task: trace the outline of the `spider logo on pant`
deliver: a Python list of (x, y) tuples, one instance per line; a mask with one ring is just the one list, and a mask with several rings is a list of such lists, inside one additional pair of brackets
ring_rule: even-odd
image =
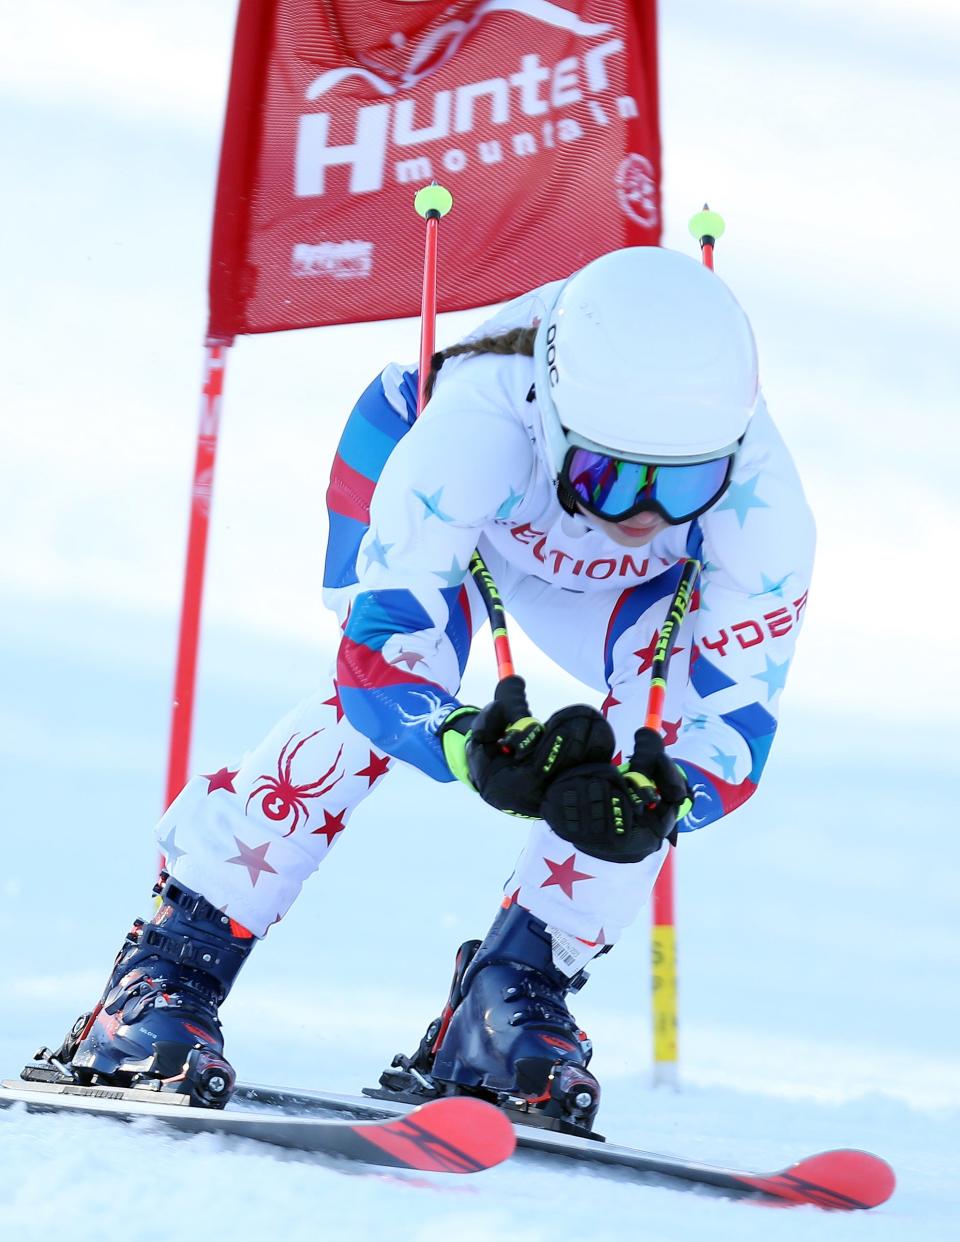
[(324, 730), (317, 730), (303, 738), (293, 746), (298, 734), (293, 734), (285, 744), (280, 753), (277, 765), (277, 775), (262, 774), (256, 779), (262, 783), (252, 790), (245, 805), (245, 812), (254, 798), (262, 794), (261, 810), (265, 817), (275, 822), (283, 822), (293, 813), (293, 823), (284, 836), (289, 837), (297, 829), (302, 814), (304, 821), (309, 820), (309, 811), (305, 800), (319, 797), (330, 791), (344, 777), (344, 772), (330, 780), (339, 763), (343, 752), (342, 743), (332, 764), (317, 780), (303, 784), (295, 784), (292, 778), (292, 764), (298, 753), (305, 744)]

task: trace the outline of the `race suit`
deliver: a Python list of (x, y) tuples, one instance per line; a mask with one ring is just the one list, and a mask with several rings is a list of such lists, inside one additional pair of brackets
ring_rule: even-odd
[[(663, 727), (668, 753), (682, 766), (693, 792), (693, 807), (678, 827), (685, 833), (712, 823), (741, 805), (755, 791), (776, 731), (779, 703), (804, 613), (813, 557), (814, 527), (795, 468), (761, 398), (739, 449), (729, 486), (719, 501), (693, 522), (668, 527), (644, 547), (622, 547), (583, 517), (563, 511), (546, 458), (531, 357), (481, 354), (448, 359), (439, 373), (431, 401), (416, 419), (417, 370), (390, 364), (362, 395), (342, 433), (327, 495), (330, 524), (323, 593), (343, 628), (334, 675), (240, 762), (192, 779), (159, 824), (158, 837), (171, 873), (260, 937), (279, 920), (342, 832), (357, 804), (399, 760), (437, 781), (454, 780), (444, 760), (437, 729), (454, 708), (473, 633), (487, 618), (467, 566), (479, 549), (512, 617), (545, 653), (597, 694), (625, 759), (644, 720), (654, 649), (686, 557), (702, 560), (701, 580), (671, 660)], [(551, 926), (591, 944), (613, 944), (647, 899), (668, 847), (638, 863), (600, 861), (559, 838), (537, 819), (504, 891)], [(535, 323), (554, 287), (549, 285), (509, 304), (475, 336)]]

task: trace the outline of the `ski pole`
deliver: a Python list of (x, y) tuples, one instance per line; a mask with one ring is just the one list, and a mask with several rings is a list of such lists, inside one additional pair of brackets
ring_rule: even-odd
[(426, 402), (426, 386), (435, 344), (435, 329), (437, 297), (437, 261), (439, 220), (451, 210), (453, 199), (449, 191), (435, 183), (418, 190), (414, 198), (414, 208), (426, 223), (421, 306), (421, 339), (419, 365), (417, 415), (421, 413)]
[(698, 240), (701, 247), (703, 263), (710, 271), (714, 270), (713, 251), (716, 242), (725, 230), (725, 222), (719, 214), (710, 210), (708, 204), (704, 203), (703, 209), (692, 216), (688, 224), (689, 231)]
[(659, 731), (662, 727), (667, 671), (679, 629), (689, 610), (696, 581), (702, 566), (699, 560), (692, 558), (686, 560), (656, 646), (651, 666), (651, 681), (648, 699), (645, 726)]
[(479, 553), (475, 550), (469, 564), (469, 569), (485, 606), (493, 635), (498, 681), (513, 675), (515, 671), (507, 627), (506, 612), (495, 581)]
[[(439, 221), (452, 207), (452, 195), (443, 187), (434, 183), (419, 190), (414, 199), (415, 209), (426, 221), (421, 312), (421, 335), (417, 414), (421, 413), (426, 401), (426, 389), (435, 343), (438, 230)], [(479, 553), (475, 549), (469, 564), (469, 570), (484, 603), (493, 633), (498, 681), (514, 674), (514, 667), (507, 628), (505, 609), (493, 578)]]
[[(655, 1085), (676, 1085), (678, 1077), (678, 1021), (674, 857), (670, 848), (653, 889), (651, 908), (651, 951), (653, 1046), (653, 1080)], [(685, 565), (658, 642), (651, 671), (651, 683), (646, 724), (660, 732), (666, 688), (666, 671), (678, 630), (689, 609), (696, 581), (701, 569), (700, 561), (688, 560)], [(703, 209), (692, 216), (687, 227), (700, 244), (704, 266), (713, 271), (713, 246), (726, 228), (721, 216), (704, 203)]]

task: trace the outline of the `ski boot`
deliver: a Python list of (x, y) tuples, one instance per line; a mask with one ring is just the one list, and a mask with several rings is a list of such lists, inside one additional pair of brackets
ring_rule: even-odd
[(431, 1024), (413, 1057), (398, 1056), (380, 1078), (382, 1091), (367, 1094), (418, 1102), (443, 1094), (473, 1094), (519, 1112), (518, 1120), (578, 1135), (589, 1134), (599, 1106), (600, 1086), (587, 1068), (593, 1047), (566, 1007), (566, 994), (580, 989), (588, 976), (584, 970), (569, 978), (554, 964), (552, 938), (543, 921), (513, 902), (501, 911), (483, 942), (468, 941), (459, 949), (451, 992), (442, 1015)]
[(121, 949), (101, 1001), (91, 1014), (81, 1015), (56, 1054), (42, 1048), (36, 1058), (47, 1063), (47, 1069), (27, 1067), (22, 1077), (49, 1081), (51, 1068), (63, 1079), (82, 1085), (107, 1085), (189, 1095), (191, 1104), (222, 1109), (233, 1090), (237, 1075), (224, 1057), (218, 1010), (256, 939), (200, 896), (163, 873), (154, 890), (161, 902), (151, 921), (136, 920)]

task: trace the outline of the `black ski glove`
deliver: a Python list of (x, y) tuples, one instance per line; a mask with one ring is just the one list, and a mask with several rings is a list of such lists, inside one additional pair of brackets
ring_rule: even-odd
[(445, 757), (452, 773), (476, 790), (487, 803), (506, 813), (539, 819), (540, 806), (548, 785), (557, 775), (585, 763), (609, 763), (615, 744), (611, 727), (596, 709), (583, 705), (567, 707), (553, 714), (544, 725), (531, 716), (523, 679), (514, 675), (499, 682), (493, 701), (481, 710), (465, 706), (449, 715), (439, 731)]
[(636, 731), (634, 752), (629, 761), (619, 768), (599, 763), (584, 764), (560, 776), (548, 788), (541, 807), (541, 815), (557, 835), (592, 857), (615, 862), (637, 862), (658, 851), (673, 831), (678, 820), (688, 813), (692, 804), (686, 779), (681, 771), (666, 754), (662, 738), (655, 730), (644, 728)]

